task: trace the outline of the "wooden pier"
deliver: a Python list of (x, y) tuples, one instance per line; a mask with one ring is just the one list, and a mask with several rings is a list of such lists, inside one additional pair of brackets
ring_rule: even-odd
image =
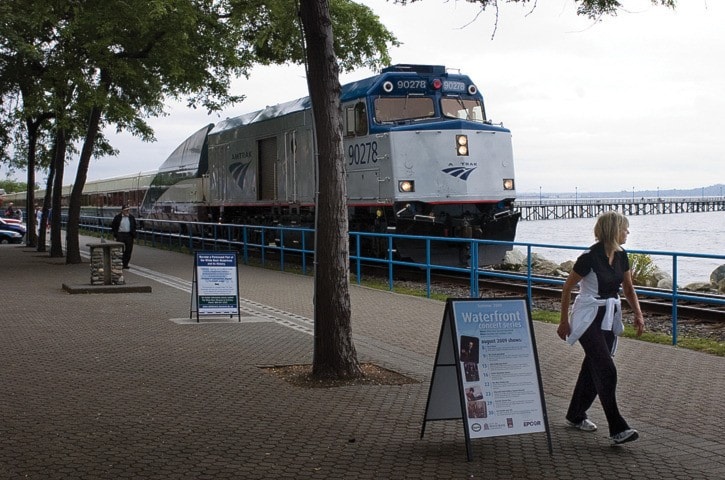
[(559, 219), (594, 218), (604, 212), (612, 210), (617, 211), (627, 216), (710, 212), (725, 211), (725, 197), (683, 198), (665, 198), (617, 199), (567, 199), (523, 200), (514, 202), (514, 209), (521, 213), (521, 220), (527, 221)]

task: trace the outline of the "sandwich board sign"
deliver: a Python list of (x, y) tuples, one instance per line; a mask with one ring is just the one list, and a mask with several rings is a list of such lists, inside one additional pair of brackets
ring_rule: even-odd
[(550, 454), (552, 447), (533, 328), (526, 298), (509, 298), (473, 299), (447, 299), (421, 434), (422, 439), (428, 421), (462, 419), (466, 441), (467, 459), (472, 460), (471, 439), (546, 432)]
[(238, 286), (237, 252), (195, 252), (194, 272), (192, 294), (192, 304), (190, 314), (196, 312), (197, 323), (200, 315), (237, 315), (241, 322)]

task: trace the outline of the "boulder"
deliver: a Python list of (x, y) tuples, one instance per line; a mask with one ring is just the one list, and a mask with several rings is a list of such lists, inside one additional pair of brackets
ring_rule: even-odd
[(571, 260), (566, 261), (560, 264), (559, 269), (568, 273), (572, 271), (575, 261)]
[(721, 265), (712, 272), (710, 276), (710, 282), (715, 285), (719, 285), (722, 280), (725, 280), (725, 265)]
[(663, 270), (656, 266), (655, 265), (653, 272), (646, 278), (645, 282), (645, 286), (661, 288), (671, 289), (673, 284), (671, 275)]
[(513, 249), (505, 253), (502, 265), (498, 267), (503, 270), (516, 271), (524, 270), (527, 262), (526, 257), (526, 253), (519, 249)]
[(537, 274), (546, 275), (556, 275), (557, 270), (559, 269), (559, 265), (551, 261), (546, 259), (540, 255), (533, 253), (532, 256), (532, 271)]

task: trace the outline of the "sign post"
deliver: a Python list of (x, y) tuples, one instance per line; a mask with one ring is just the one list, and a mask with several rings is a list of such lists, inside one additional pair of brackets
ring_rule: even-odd
[(446, 304), (421, 435), (422, 439), (427, 421), (462, 419), (466, 441), (467, 459), (472, 460), (471, 439), (476, 438), (546, 432), (549, 450), (552, 454), (552, 446), (532, 322), (529, 314), (528, 301), (524, 298), (507, 298), (503, 299), (449, 299)]
[(195, 311), (198, 323), (200, 315), (227, 315), (232, 316), (236, 314), (241, 322), (238, 286), (237, 252), (196, 252), (195, 257), (191, 307), (190, 312), (190, 318)]

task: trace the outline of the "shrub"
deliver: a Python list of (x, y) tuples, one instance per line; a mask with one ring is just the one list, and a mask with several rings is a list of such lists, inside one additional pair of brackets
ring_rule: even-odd
[(636, 285), (648, 285), (648, 279), (655, 273), (657, 268), (650, 256), (646, 254), (629, 253), (628, 255), (633, 282)]

